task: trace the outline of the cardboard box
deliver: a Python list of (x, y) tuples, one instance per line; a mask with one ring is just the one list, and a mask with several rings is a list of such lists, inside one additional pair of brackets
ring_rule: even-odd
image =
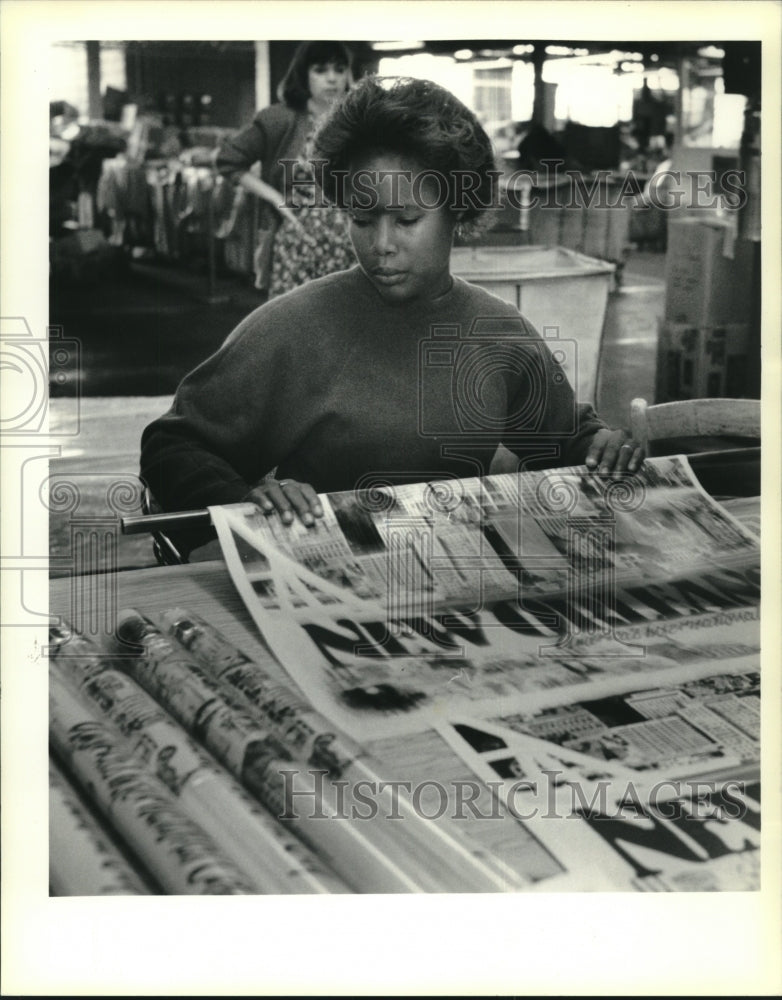
[(666, 264), (666, 286), (665, 319), (676, 324), (690, 324), (697, 327), (710, 327), (747, 322), (749, 318), (749, 302), (752, 277), (752, 247), (748, 241), (736, 238), (733, 228), (726, 222), (713, 219), (703, 220), (694, 215), (669, 219)]
[(745, 323), (706, 327), (663, 322), (658, 341), (656, 390), (655, 401), (659, 403), (693, 398), (740, 398), (747, 394), (747, 361), (749, 345), (749, 324)]

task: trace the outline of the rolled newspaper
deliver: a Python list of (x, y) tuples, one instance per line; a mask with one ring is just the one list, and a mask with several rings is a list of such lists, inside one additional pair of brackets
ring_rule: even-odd
[(50, 759), (49, 766), (49, 882), (51, 894), (58, 896), (146, 895), (153, 891), (133, 866), (89, 809), (55, 762)]
[[(374, 838), (395, 853), (405, 852), (426, 870), (429, 880), (448, 885), (449, 891), (510, 891), (524, 888), (527, 884), (514, 870), (492, 855), (483, 853), (467, 834), (453, 826), (457, 821), (440, 822), (420, 816), (404, 792), (383, 778), (384, 767), (348, 736), (340, 731), (275, 674), (274, 660), (268, 653), (268, 666), (247, 656), (207, 621), (178, 607), (164, 612), (160, 617), (166, 631), (180, 642), (215, 680), (230, 684), (297, 762), (311, 769), (326, 771), (330, 778), (340, 780), (342, 811), (363, 816), (362, 824), (375, 826)], [(375, 815), (367, 815), (366, 803), (356, 799), (356, 789), (371, 787), (387, 800)], [(405, 821), (388, 823), (389, 813)]]
[(101, 721), (55, 671), (49, 679), (50, 705), (50, 745), (59, 763), (91, 800), (164, 892), (175, 894), (255, 894), (259, 890), (224, 853), (215, 841), (190, 819), (162, 784), (145, 771), (128, 751), (119, 732)]
[[(466, 878), (449, 864), (432, 867), (430, 857), (419, 858), (397, 840), (398, 823), (381, 824), (351, 818), (340, 798), (346, 786), (323, 781), (324, 769), (302, 766), (267, 725), (262, 727), (231, 688), (208, 674), (178, 642), (167, 637), (148, 619), (133, 609), (120, 613), (117, 636), (121, 643), (138, 645), (139, 656), (125, 660), (125, 668), (276, 815), (290, 819), (298, 835), (317, 851), (356, 890), (362, 892), (445, 892), (465, 888)], [(480, 891), (498, 891), (498, 880), (484, 876), (480, 881)], [(469, 873), (472, 855), (465, 850), (459, 859)], [(309, 808), (298, 808), (302, 801), (309, 803)]]
[(201, 745), (192, 740), (165, 710), (127, 674), (115, 669), (95, 644), (72, 630), (60, 630), (51, 637), (57, 642), (52, 655), (52, 668), (62, 679), (75, 685), (83, 697), (95, 707), (96, 713), (111, 721), (127, 739), (129, 748), (146, 771), (159, 779), (178, 800), (190, 817), (221, 844), (222, 848), (265, 894), (349, 892), (347, 885), (333, 873), (280, 822), (264, 811)]

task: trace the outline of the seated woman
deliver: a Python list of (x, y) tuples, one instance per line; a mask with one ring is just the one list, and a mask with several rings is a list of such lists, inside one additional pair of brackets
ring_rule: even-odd
[(316, 136), (315, 163), (323, 196), (346, 210), (358, 265), (307, 284), (261, 306), (240, 323), (221, 348), (181, 382), (170, 411), (146, 427), (142, 440), (141, 473), (162, 509), (173, 511), (249, 500), (291, 522), (297, 513), (308, 526), (322, 513), (317, 493), (359, 489), (371, 480), (398, 483), (483, 475), (500, 443), (516, 454), (522, 469), (582, 464), (605, 475), (636, 471), (643, 459), (642, 450), (621, 431), (610, 431), (587, 404), (580, 404), (548, 346), (513, 306), (449, 273), (455, 229), (473, 225), (493, 203), (495, 173), (491, 144), (475, 115), (449, 92), (429, 81), (367, 78), (336, 106)]

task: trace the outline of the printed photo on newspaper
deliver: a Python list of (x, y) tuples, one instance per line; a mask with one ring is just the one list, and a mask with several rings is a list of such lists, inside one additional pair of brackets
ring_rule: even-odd
[(760, 888), (760, 785), (757, 771), (759, 726), (758, 673), (717, 675), (663, 689), (648, 689), (630, 696), (588, 700), (559, 708), (487, 721), (465, 717), (437, 724), (438, 733), (521, 826), (547, 850), (558, 869), (541, 872), (533, 888), (542, 891), (754, 891)]
[(227, 567), (265, 643), (316, 708), (357, 740), (419, 732), (459, 712), (488, 719), (577, 701), (585, 684), (592, 698), (618, 696), (642, 686), (651, 689), (758, 666), (759, 541), (756, 535), (720, 506), (701, 487), (683, 456), (649, 459), (639, 475), (608, 481), (576, 468), (411, 485), (323, 496), (324, 517), (312, 528), (285, 525), (250, 504), (210, 508)]

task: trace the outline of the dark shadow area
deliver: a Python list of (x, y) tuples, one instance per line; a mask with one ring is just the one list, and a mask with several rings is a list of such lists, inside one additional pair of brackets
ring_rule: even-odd
[(168, 266), (131, 263), (121, 253), (105, 262), (93, 279), (80, 282), (51, 280), (50, 287), (50, 325), (63, 328), (63, 337), (79, 341), (81, 356), (56, 370), (65, 375), (64, 383), (51, 382), (51, 397), (75, 395), (78, 382), (82, 396), (157, 396), (173, 393), (182, 377), (217, 349), (236, 324), (263, 301), (259, 293), (238, 277), (221, 279), (210, 296), (206, 275), (188, 274)]

